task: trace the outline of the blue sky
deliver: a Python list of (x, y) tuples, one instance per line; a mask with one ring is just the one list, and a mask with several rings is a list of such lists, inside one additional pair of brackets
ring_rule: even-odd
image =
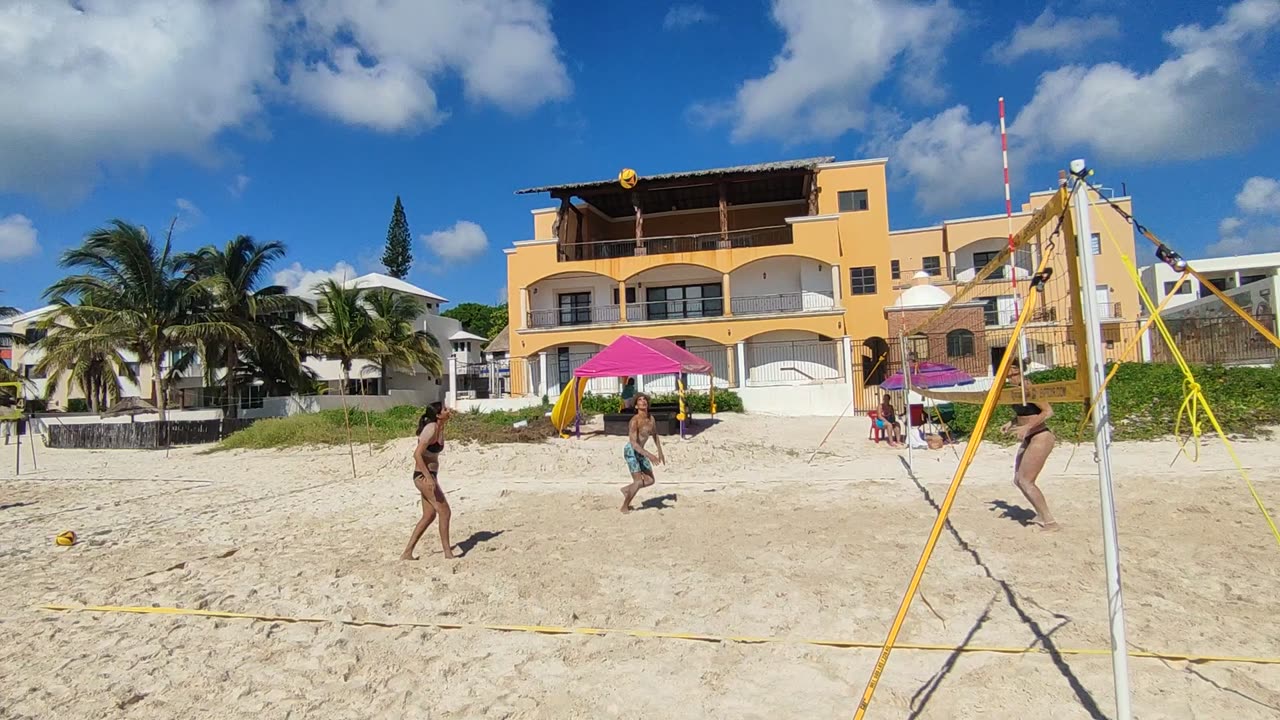
[(1233, 4), (1087, 1), (1070, 3), (915, 0), (771, 0), (605, 3), (582, 0), (384, 0), (376, 12), (356, 0), (230, 0), (171, 4), (155, 0), (0, 0), (0, 24), (15, 29), (0, 59), (0, 304), (37, 307), (42, 291), (61, 274), (56, 259), (91, 229), (116, 216), (161, 232), (176, 214), (175, 245), (187, 250), (242, 234), (287, 243), (290, 255), (279, 280), (296, 286), (332, 273), (376, 271), (394, 198), (401, 195), (415, 239), (412, 281), (456, 301), (496, 302), (505, 283), (504, 246), (532, 235), (530, 209), (550, 204), (545, 197), (514, 197), (521, 186), (611, 177), (624, 165), (642, 174), (816, 155), (890, 157), (890, 220), (894, 229), (933, 223), (941, 218), (1003, 212), (996, 97), (1008, 101), (1015, 198), (1050, 186), (1070, 157), (1086, 155), (1106, 186), (1126, 184), (1141, 220), (1188, 256), (1280, 250), (1279, 54), (1280, 0), (1241, 0)]

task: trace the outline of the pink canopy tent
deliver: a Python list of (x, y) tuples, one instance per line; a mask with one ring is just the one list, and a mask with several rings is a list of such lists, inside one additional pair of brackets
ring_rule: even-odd
[[(657, 374), (712, 374), (713, 369), (711, 364), (667, 339), (652, 339), (623, 335), (574, 371), (575, 378), (618, 377)], [(682, 396), (680, 426), (682, 438), (685, 428), (683, 400)], [(711, 384), (712, 400), (712, 412), (714, 416), (714, 380)], [(580, 426), (577, 431), (580, 437)]]
[(589, 378), (606, 377), (619, 377), (652, 374), (677, 374), (682, 373), (709, 374), (713, 371), (711, 364), (667, 339), (649, 339), (623, 335), (574, 371), (575, 377)]

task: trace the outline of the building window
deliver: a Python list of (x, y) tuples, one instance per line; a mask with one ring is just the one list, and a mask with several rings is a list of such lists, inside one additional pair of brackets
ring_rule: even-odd
[(928, 337), (922, 333), (907, 337), (908, 349), (908, 360), (923, 361), (927, 361), (929, 357), (929, 342)]
[(964, 329), (956, 329), (947, 333), (946, 339), (947, 343), (947, 353), (949, 358), (956, 358), (969, 357), (976, 354), (975, 347), (975, 336), (970, 330)]
[[(1184, 282), (1178, 289), (1177, 294), (1179, 295), (1192, 294), (1192, 284)], [(1164, 293), (1167, 295), (1173, 291), (1176, 281), (1168, 281), (1164, 283)]]
[(984, 297), (979, 297), (978, 301), (983, 303), (984, 307), (984, 324), (987, 326), (996, 326), (1000, 324), (999, 320), (998, 301), (997, 297), (988, 296)]
[(44, 339), (47, 335), (48, 330), (32, 327), (26, 329), (24, 334), (25, 342), (28, 344), (32, 344)]
[[(628, 305), (636, 303), (636, 287), (627, 287), (625, 295), (626, 300), (625, 301)], [(613, 305), (619, 305), (619, 293), (616, 287), (612, 289), (612, 301)]]
[(901, 276), (900, 261), (894, 258), (891, 262), (891, 279), (895, 280), (899, 280)]
[(135, 378), (139, 378), (141, 368), (140, 363), (136, 362), (125, 362), (126, 365), (129, 371)]
[(922, 268), (929, 276), (941, 276), (940, 263), (940, 256), (927, 256), (922, 259)]
[(1101, 255), (1101, 243), (1100, 234), (1096, 233), (1092, 233), (1090, 238), (1091, 246), (1091, 253), (1094, 255)]
[(850, 289), (851, 295), (872, 295), (876, 294), (876, 270), (874, 266), (868, 266), (866, 267), (855, 267), (850, 269)]
[(566, 386), (572, 379), (572, 371), (571, 360), (568, 347), (561, 347), (557, 349), (557, 366), (559, 383), (561, 387)]
[(865, 211), (869, 209), (868, 198), (868, 191), (864, 189), (858, 190), (838, 191), (838, 209), (840, 213), (848, 212)]
[(559, 315), (559, 325), (581, 325), (590, 324), (591, 320), (591, 292), (578, 292), (576, 293), (563, 293), (558, 295)]
[[(1001, 251), (991, 251), (987, 252), (977, 252), (973, 253), (973, 260), (975, 275), (984, 267), (997, 257)], [(997, 280), (1006, 278), (1006, 265), (1000, 265), (995, 270), (988, 278)]]
[(37, 371), (37, 366), (33, 364), (25, 365), (25, 378), (31, 380), (42, 379), (46, 379), (46, 374), (41, 372)]
[(1255, 275), (1241, 275), (1239, 285), (1242, 287), (1246, 285), (1266, 279), (1268, 276), (1264, 274), (1259, 274)]
[(722, 290), (720, 283), (709, 283), (696, 285), (646, 288), (647, 320), (660, 320), (686, 318), (721, 317), (724, 313)]

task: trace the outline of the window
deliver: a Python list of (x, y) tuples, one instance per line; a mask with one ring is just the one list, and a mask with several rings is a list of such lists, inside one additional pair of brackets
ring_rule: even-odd
[(1255, 275), (1240, 275), (1240, 286), (1246, 285), (1266, 279), (1268, 276), (1264, 274), (1259, 274)]
[(141, 368), (140, 363), (136, 362), (126, 362), (125, 364), (129, 371), (135, 378), (139, 378)]
[[(977, 252), (973, 253), (973, 261), (975, 274), (997, 257), (1001, 251), (990, 251), (988, 252)], [(995, 270), (988, 278), (997, 280), (1006, 278), (1006, 266), (1000, 265)]]
[(922, 333), (907, 337), (908, 356), (907, 360), (926, 361), (929, 357), (929, 344), (928, 337)]
[[(1224, 291), (1228, 289), (1227, 285), (1228, 281), (1226, 278), (1210, 278), (1208, 283), (1220, 291)], [(1203, 298), (1212, 296), (1213, 292), (1206, 287), (1202, 287), (1199, 297)]]
[(891, 262), (891, 279), (895, 280), (899, 280), (901, 276), (900, 261), (894, 258)]
[(941, 276), (940, 265), (940, 256), (927, 256), (922, 259), (922, 269), (931, 276)]
[(37, 365), (29, 364), (25, 366), (25, 375), (26, 379), (46, 379), (46, 374), (37, 371)]
[[(1178, 289), (1177, 295), (1192, 294), (1192, 285), (1189, 283), (1184, 283)], [(1164, 292), (1166, 295), (1173, 291), (1176, 281), (1168, 281), (1164, 283)]]
[(12, 341), (10, 337), (6, 335), (0, 335), (0, 348), (8, 348), (12, 346)]
[(591, 292), (577, 292), (575, 293), (563, 293), (558, 295), (559, 315), (559, 325), (581, 325), (590, 324), (591, 320)]
[(975, 336), (970, 330), (964, 329), (956, 329), (947, 333), (946, 337), (947, 345), (947, 353), (949, 358), (954, 358), (969, 357), (975, 355)]
[(985, 297), (979, 297), (978, 301), (982, 302), (984, 306), (984, 322), (986, 326), (999, 326), (998, 297), (987, 296)]
[[(632, 287), (626, 287), (625, 299), (626, 304), (630, 305), (636, 303), (636, 288)], [(612, 291), (612, 302), (615, 306), (619, 304), (619, 293), (616, 287)]]
[(24, 335), (26, 343), (31, 344), (38, 342), (47, 336), (47, 330), (33, 327), (26, 329)]
[(572, 370), (571, 361), (568, 347), (561, 347), (557, 349), (557, 364), (559, 384), (562, 387), (566, 386), (572, 379)]
[(869, 209), (868, 198), (868, 191), (864, 189), (860, 190), (838, 191), (838, 212), (848, 212), (865, 211)]
[(723, 316), (724, 310), (721, 283), (709, 283), (696, 285), (646, 288), (647, 320), (660, 320), (684, 318), (717, 317)]
[(1101, 255), (1101, 243), (1100, 234), (1096, 233), (1092, 233), (1090, 238), (1091, 252), (1094, 255)]
[(856, 267), (850, 269), (850, 291), (852, 295), (874, 295), (876, 292), (876, 271), (874, 266), (868, 266), (866, 267)]

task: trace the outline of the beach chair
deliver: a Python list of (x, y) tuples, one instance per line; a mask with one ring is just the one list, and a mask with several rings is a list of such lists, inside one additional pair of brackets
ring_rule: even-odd
[(870, 426), (868, 438), (877, 443), (885, 439), (885, 429), (879, 425), (879, 415), (878, 411), (874, 410), (868, 412), (868, 417), (870, 421)]

